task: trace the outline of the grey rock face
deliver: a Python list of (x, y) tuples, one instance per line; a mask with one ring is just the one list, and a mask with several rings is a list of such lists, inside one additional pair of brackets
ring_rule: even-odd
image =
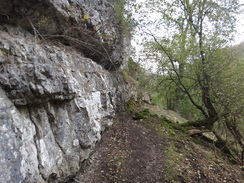
[(1, 97), (0, 116), (1, 160), (0, 172), (6, 172), (0, 175), (0, 182), (34, 182), (38, 181), (42, 182), (51, 179), (61, 180), (69, 176), (75, 175), (80, 168), (82, 162), (87, 159), (96, 142), (101, 139), (101, 133), (104, 129), (112, 124), (116, 110), (123, 110), (125, 101), (129, 99), (129, 94), (125, 92), (127, 90), (121, 75), (104, 70), (103, 67), (89, 59), (84, 57), (78, 52), (69, 47), (51, 45), (46, 43), (40, 44), (36, 44), (33, 36), (21, 28), (17, 28), (6, 26), (0, 26), (0, 33), (0, 78), (1, 87), (0, 91)]
[(0, 111), (0, 157), (1, 164), (0, 169), (1, 173), (0, 178), (0, 182), (36, 182), (39, 180), (43, 182), (44, 181), (42, 178), (38, 168), (39, 164), (37, 158), (38, 154), (37, 149), (35, 142), (36, 129), (35, 126), (29, 118), (27, 109), (23, 108), (18, 110), (8, 98), (5, 94), (1, 87), (0, 92), (0, 100), (1, 104)]
[[(0, 182), (11, 182), (15, 183), (26, 182), (61, 182), (75, 176), (82, 166), (83, 162), (88, 158), (95, 145), (101, 138), (101, 132), (112, 124), (116, 111), (125, 109), (125, 103), (132, 95), (120, 74), (116, 72), (108, 71), (109, 67), (119, 66), (112, 55), (119, 52), (114, 49), (109, 50), (110, 60), (104, 65), (95, 59), (96, 63), (91, 59), (93, 54), (102, 61), (106, 58), (92, 52), (87, 53), (85, 48), (77, 49), (77, 45), (63, 46), (69, 41), (60, 39), (53, 41), (47, 40), (39, 41), (37, 37), (46, 34), (53, 34), (58, 30), (63, 36), (66, 29), (70, 26), (71, 22), (65, 23), (68, 10), (64, 8), (63, 3), (78, 7), (77, 2), (81, 7), (77, 11), (84, 11), (91, 17), (90, 24), (98, 26), (101, 21), (108, 21), (107, 16), (113, 9), (109, 2), (104, 0), (94, 1), (83, 0), (73, 1), (30, 0), (26, 1), (16, 0), (10, 2), (3, 0), (0, 9), (0, 126)], [(98, 31), (95, 42), (91, 37), (85, 39), (78, 34), (71, 35), (67, 34), (64, 36), (71, 36), (84, 42), (84, 44), (89, 43), (96, 47), (97, 40), (101, 43), (105, 42)], [(47, 26), (40, 25), (38, 32), (33, 32), (38, 25), (37, 15), (41, 21), (42, 14), (49, 15), (53, 18)], [(117, 33), (117, 27), (112, 25), (107, 30), (108, 34)], [(24, 15), (18, 14), (17, 10), (25, 11)], [(115, 42), (115, 46), (122, 47)], [(30, 28), (30, 22), (34, 25)], [(75, 19), (80, 16), (74, 15)], [(27, 24), (23, 23), (27, 19)], [(84, 28), (90, 31), (86, 26)]]
[(120, 33), (120, 28), (116, 16), (115, 9), (113, 3), (116, 1), (110, 0), (34, 0), (15, 0), (11, 1), (7, 0), (2, 0), (0, 8), (0, 24), (9, 24), (17, 26), (20, 26), (39, 37), (43, 37), (46, 39), (54, 39), (80, 50), (87, 57), (92, 59), (109, 70), (116, 70), (122, 63), (123, 39)]

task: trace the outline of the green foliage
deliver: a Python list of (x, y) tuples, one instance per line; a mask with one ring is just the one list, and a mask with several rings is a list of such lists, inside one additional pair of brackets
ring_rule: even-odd
[[(146, 108), (145, 109), (138, 112), (134, 115), (133, 119), (137, 120), (141, 120), (145, 122), (147, 122), (147, 124), (153, 125), (155, 123), (159, 123), (160, 126), (164, 128), (168, 133), (172, 135), (176, 135), (176, 131), (179, 131), (186, 132), (186, 128), (181, 126), (177, 123), (170, 120), (164, 116), (160, 117), (156, 114), (152, 114), (149, 110), (150, 109)], [(160, 133), (162, 133), (161, 131)]]
[(131, 11), (127, 9), (127, 5), (128, 6), (130, 2), (126, 0), (117, 0), (116, 2), (115, 0), (114, 6), (116, 14), (116, 17), (118, 22), (120, 26), (120, 30), (122, 34), (127, 36), (130, 37), (132, 36), (132, 33), (135, 27), (135, 25), (134, 21), (132, 17), (132, 13)]
[[(151, 37), (147, 45), (150, 54), (154, 53), (162, 69), (163, 76), (159, 80), (161, 90), (160, 94), (156, 94), (156, 99), (159, 95), (166, 97), (163, 101), (168, 108), (181, 112), (189, 117), (202, 118), (201, 123), (208, 122), (207, 126), (211, 127), (217, 122), (222, 123), (229, 131), (236, 143), (242, 150), (236, 154), (243, 163), (244, 145), (242, 133), (239, 129), (244, 118), (243, 100), (244, 82), (243, 80), (244, 76), (243, 57), (236, 57), (234, 53), (238, 53), (238, 49), (231, 49), (226, 47), (227, 43), (231, 40), (235, 32), (235, 28), (236, 16), (239, 12), (241, 7), (238, 0), (231, 1), (209, 0), (204, 1), (200, 0), (188, 1), (190, 0), (175, 0), (171, 1), (163, 0), (147, 1), (144, 7), (148, 8), (150, 12), (154, 12), (158, 14), (158, 20), (152, 20), (147, 18), (142, 21), (146, 25), (150, 24), (150, 28), (154, 27), (157, 32), (162, 27), (160, 37), (144, 28), (144, 32)], [(220, 140), (221, 136), (217, 134), (219, 129), (216, 129), (216, 137)], [(146, 9), (141, 9), (142, 14)], [(166, 33), (170, 30), (170, 34)]]
[(141, 67), (139, 63), (135, 62), (131, 57), (128, 60), (128, 64), (126, 69), (125, 69), (122, 71), (128, 73), (126, 74), (127, 76), (132, 78), (136, 81), (137, 81), (138, 86), (140, 90), (145, 91), (147, 92), (152, 90), (153, 87), (154, 89), (155, 83), (155, 75), (153, 75), (149, 73), (147, 73), (145, 69)]
[[(177, 89), (177, 88), (172, 81), (168, 80), (167, 76), (159, 76), (155, 81), (156, 84), (154, 85), (152, 99), (153, 103), (157, 104), (163, 108), (165, 108), (179, 112), (181, 115), (188, 119), (194, 119), (201, 118), (202, 116), (200, 112), (195, 108), (195, 106), (190, 103), (188, 98), (185, 94), (178, 90)], [(197, 100), (197, 98), (194, 99)]]
[(162, 108), (167, 108), (167, 104), (166, 100), (165, 95), (164, 95), (159, 91), (156, 90), (151, 92), (153, 93), (151, 94), (152, 98), (152, 103), (156, 105), (161, 107)]
[(129, 56), (128, 63), (128, 72), (134, 79), (138, 80), (138, 75), (141, 74), (142, 70), (142, 69), (138, 63), (134, 62), (132, 58), (130, 57)]
[(136, 102), (135, 100), (132, 96), (129, 101), (125, 104), (127, 104), (127, 110), (131, 112), (135, 112), (136, 110), (140, 105), (137, 100)]
[(127, 72), (128, 76), (129, 76), (135, 80), (138, 81), (140, 81), (141, 78), (144, 77), (143, 72), (143, 70), (141, 66), (137, 63), (130, 57), (129, 58), (127, 62), (127, 68), (123, 70)]
[(179, 124), (175, 122), (170, 120), (163, 116), (164, 117), (160, 117), (160, 119), (159, 119), (161, 123), (160, 123), (163, 128), (164, 126), (171, 135), (175, 135), (177, 134), (176, 132), (182, 131), (180, 132), (186, 133), (188, 128), (180, 125), (181, 124)]
[[(163, 72), (168, 74), (161, 80), (171, 89), (167, 94), (167, 98), (175, 103), (172, 108), (179, 108), (178, 104), (183, 102), (180, 100), (186, 96), (189, 98), (194, 107), (198, 109), (205, 117), (212, 116), (207, 113), (215, 113), (212, 103), (209, 98), (209, 93), (211, 89), (211, 72), (212, 64), (216, 59), (211, 56), (225, 45), (234, 31), (233, 23), (235, 22), (234, 14), (238, 13), (238, 3), (235, 1), (227, 2), (213, 1), (209, 0), (204, 2), (200, 0), (193, 1), (188, 1), (184, 0), (180, 1), (176, 0), (170, 2), (162, 0), (157, 0), (153, 2), (149, 2), (145, 5), (152, 11), (161, 12), (157, 14), (161, 19), (157, 20), (156, 25), (154, 20), (146, 20), (158, 30), (158, 25), (171, 29), (171, 33), (161, 37), (154, 36), (151, 32), (146, 31), (147, 34), (152, 36), (153, 40), (148, 45), (151, 49), (148, 51), (155, 53), (162, 67)], [(220, 28), (221, 25), (227, 25), (223, 28)], [(222, 17), (218, 16), (219, 13)]]
[(157, 114), (151, 114), (148, 108), (145, 108), (145, 109), (136, 113), (135, 114), (133, 118), (137, 120), (145, 119), (152, 118), (157, 118), (158, 117)]
[(127, 84), (136, 85), (137, 83), (137, 81), (132, 77), (131, 77), (130, 73), (127, 72), (127, 70), (121, 70), (120, 72), (123, 76), (124, 80)]

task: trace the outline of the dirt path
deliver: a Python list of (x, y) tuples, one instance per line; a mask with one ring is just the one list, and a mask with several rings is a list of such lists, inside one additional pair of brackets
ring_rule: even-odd
[(139, 122), (132, 120), (132, 116), (127, 116), (129, 114), (123, 113), (110, 129), (104, 134), (102, 140), (93, 156), (91, 164), (88, 169), (84, 174), (77, 177), (77, 182), (88, 183), (118, 183), (122, 182), (131, 183), (140, 183), (144, 182), (151, 183), (164, 182), (164, 172), (162, 172), (164, 163), (163, 162), (164, 153), (163, 150), (164, 142), (156, 136), (155, 132)]
[(244, 168), (232, 164), (215, 148), (210, 144), (201, 140), (201, 137), (194, 139), (186, 134), (162, 125), (162, 121), (154, 117), (140, 121), (133, 120), (131, 114), (127, 113), (121, 113), (117, 118), (112, 127), (105, 131), (100, 142), (96, 148), (84, 172), (80, 172), (76, 177), (73, 182), (69, 181), (69, 183), (199, 183), (240, 183), (244, 182)]

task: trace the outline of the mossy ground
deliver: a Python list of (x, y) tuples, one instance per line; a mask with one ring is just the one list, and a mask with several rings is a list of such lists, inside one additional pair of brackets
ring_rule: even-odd
[(164, 161), (165, 182), (222, 182), (240, 182), (244, 181), (244, 172), (242, 171), (240, 166), (232, 164), (226, 156), (219, 151), (214, 145), (207, 142), (200, 136), (196, 137), (190, 137), (187, 132), (189, 128), (188, 125), (182, 125), (170, 120), (164, 116), (159, 118), (158, 115), (148, 114), (143, 110), (137, 113), (145, 115), (141, 120), (141, 121), (155, 131), (157, 135), (161, 138), (165, 140), (164, 153)]

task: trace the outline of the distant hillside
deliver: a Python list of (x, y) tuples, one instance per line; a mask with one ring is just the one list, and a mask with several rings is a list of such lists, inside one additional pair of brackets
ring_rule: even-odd
[(240, 44), (232, 46), (230, 48), (235, 54), (238, 58), (240, 58), (244, 59), (244, 42), (241, 42)]

